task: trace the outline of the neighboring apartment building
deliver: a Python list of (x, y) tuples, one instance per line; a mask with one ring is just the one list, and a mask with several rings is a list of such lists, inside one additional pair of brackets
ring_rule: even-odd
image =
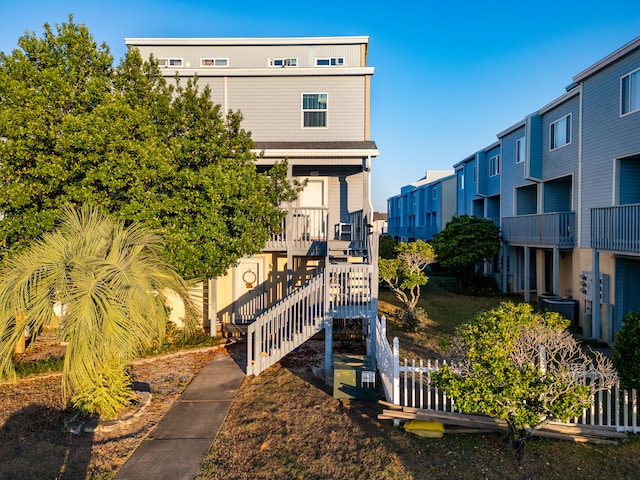
[[(242, 259), (222, 277), (210, 280), (205, 287), (206, 296), (205, 315), (209, 317), (213, 331), (250, 324), (300, 289), (325, 273), (331, 265), (361, 264), (360, 269), (373, 275), (370, 262), (373, 215), (370, 199), (371, 159), (378, 155), (377, 147), (370, 137), (370, 81), (375, 69), (367, 65), (368, 37), (279, 38), (126, 38), (127, 47), (137, 47), (144, 58), (154, 55), (168, 79), (198, 77), (198, 85), (210, 87), (212, 100), (221, 105), (223, 111), (240, 111), (243, 116), (243, 129), (250, 131), (258, 152), (263, 152), (257, 167), (267, 171), (275, 162), (287, 159), (290, 178), (307, 182), (297, 201), (287, 206), (288, 214), (281, 234), (274, 235), (260, 254)], [(329, 282), (344, 295), (356, 274), (334, 272)], [(367, 291), (367, 304), (374, 305), (376, 297), (375, 292)], [(257, 354), (265, 354), (271, 347), (261, 346)]]
[[(539, 305), (558, 310), (572, 318), (576, 327), (581, 327), (584, 336), (612, 342), (625, 313), (640, 309), (640, 36), (574, 77), (565, 94), (498, 134), (498, 142), (455, 164), (457, 215), (467, 214), (491, 218), (499, 217), (503, 246), (500, 262), (503, 292), (521, 292), (526, 301), (537, 299)], [(396, 224), (406, 225), (404, 211), (395, 210)], [(389, 199), (390, 226), (397, 196)]]
[[(574, 270), (574, 282), (585, 271), (590, 277), (581, 279), (585, 290), (586, 311), (591, 310), (592, 318), (591, 334), (595, 337), (611, 341), (613, 333), (618, 331), (625, 313), (640, 309), (640, 36), (574, 77), (575, 87), (581, 89), (581, 154), (580, 165), (576, 173), (580, 190), (576, 220), (580, 253), (579, 265)], [(594, 278), (592, 289), (588, 283)]]
[(501, 154), (499, 141), (494, 143), (466, 158), (454, 165), (455, 172), (457, 179), (456, 216), (467, 215), (490, 219), (499, 226), (500, 208), (500, 192)]
[(503, 158), (501, 224), (503, 244), (503, 259), (507, 266), (503, 274), (503, 281), (509, 291), (524, 292), (525, 301), (530, 301), (530, 291), (535, 291), (538, 296), (545, 294), (571, 298), (573, 291), (573, 258), (575, 243), (575, 218), (574, 207), (577, 203), (576, 175), (579, 159), (579, 122), (580, 94), (579, 89), (573, 89), (512, 127), (498, 134), (502, 147)]
[(425, 177), (416, 182), (401, 188), (400, 194), (388, 199), (388, 234), (399, 241), (406, 242), (421, 240), (427, 241), (432, 239), (435, 234), (439, 233), (446, 224), (455, 214), (455, 177), (452, 171), (427, 171)]

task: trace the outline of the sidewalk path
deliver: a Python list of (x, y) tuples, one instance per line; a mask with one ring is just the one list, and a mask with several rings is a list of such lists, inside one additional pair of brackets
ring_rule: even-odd
[[(191, 480), (198, 474), (200, 467), (212, 444), (226, 416), (245, 375), (241, 362), (243, 345), (233, 345), (229, 348), (231, 355), (223, 352), (215, 356), (195, 377), (179, 398), (118, 472), (114, 478), (118, 480)], [(234, 357), (239, 358), (240, 362), (235, 361)]]

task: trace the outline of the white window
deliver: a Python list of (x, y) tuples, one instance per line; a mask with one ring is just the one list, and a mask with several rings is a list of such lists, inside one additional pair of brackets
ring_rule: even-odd
[(330, 57), (326, 58), (316, 58), (316, 66), (344, 66), (344, 58), (342, 57)]
[(554, 122), (550, 126), (550, 150), (556, 149), (571, 143), (571, 115), (568, 115)]
[(516, 140), (516, 163), (520, 163), (524, 161), (525, 160), (526, 150), (526, 137), (522, 137)]
[(432, 199), (437, 199), (437, 194), (438, 190), (437, 186), (433, 186), (432, 189)]
[(302, 104), (303, 128), (310, 128), (327, 127), (327, 119), (328, 97), (328, 93), (302, 93)]
[(229, 63), (229, 62), (228, 58), (201, 58), (200, 61), (201, 67), (228, 67)]
[(459, 177), (459, 188), (460, 190), (464, 190), (465, 186), (465, 183), (464, 172), (460, 172)]
[(297, 67), (297, 58), (270, 58), (269, 61), (269, 66), (272, 67)]
[(183, 65), (183, 59), (177, 58), (159, 58), (158, 61), (158, 66), (161, 67), (182, 67)]
[(492, 176), (498, 175), (500, 172), (500, 157), (499, 155), (495, 155), (489, 159), (489, 175)]
[(640, 69), (639, 69), (621, 78), (621, 115), (623, 115), (634, 112), (640, 109)]

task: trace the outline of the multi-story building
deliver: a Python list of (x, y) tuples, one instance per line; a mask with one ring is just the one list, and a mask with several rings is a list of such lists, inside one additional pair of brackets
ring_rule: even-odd
[[(274, 234), (261, 253), (242, 259), (222, 277), (210, 280), (205, 286), (205, 315), (209, 320), (212, 332), (232, 330), (249, 325), (249, 372), (269, 365), (305, 340), (296, 330), (303, 330), (309, 335), (329, 325), (328, 317), (375, 315), (377, 271), (372, 264), (372, 212), (370, 197), (371, 159), (378, 155), (377, 147), (370, 137), (370, 81), (375, 69), (367, 65), (368, 37), (283, 38), (128, 38), (125, 44), (139, 49), (143, 57), (155, 56), (168, 80), (198, 77), (198, 85), (210, 87), (212, 101), (221, 105), (223, 111), (241, 111), (243, 118), (242, 127), (250, 132), (254, 141), (258, 168), (266, 171), (277, 161), (288, 160), (289, 178), (307, 182), (295, 204), (282, 206), (289, 211), (281, 233)], [(284, 308), (303, 310), (312, 306), (314, 310), (294, 318), (282, 313)], [(295, 336), (285, 331), (295, 324), (296, 341), (284, 340)], [(283, 310), (275, 314), (274, 305)]]
[[(488, 218), (499, 217), (503, 244), (501, 258), (503, 291), (522, 293), (526, 301), (543, 299), (539, 306), (552, 307), (555, 301), (570, 300), (577, 308), (573, 313), (564, 306), (558, 308), (573, 318), (575, 326), (581, 326), (583, 335), (612, 342), (625, 313), (640, 309), (640, 163), (640, 36), (574, 77), (563, 95), (498, 134), (497, 142), (455, 164), (457, 215), (467, 214)], [(406, 225), (405, 210), (394, 210), (396, 217), (392, 218), (393, 197), (389, 202), (390, 224)]]
[(584, 325), (592, 336), (610, 341), (619, 329), (623, 315), (640, 308), (640, 36), (574, 77), (575, 88), (581, 90), (579, 143), (580, 147), (580, 161), (576, 174), (579, 192), (576, 220), (580, 255), (579, 262), (574, 269), (574, 280), (583, 290), (584, 311), (591, 314), (591, 326), (587, 315)]
[(575, 241), (575, 220), (574, 207), (577, 203), (576, 175), (579, 158), (579, 118), (580, 90), (574, 88), (550, 104), (508, 129), (498, 134), (501, 144), (503, 161), (502, 186), (501, 228), (503, 243), (503, 257), (507, 267), (503, 273), (504, 283), (509, 290), (523, 292), (525, 301), (529, 301), (532, 290), (538, 295), (572, 296), (573, 289), (572, 270)]
[(501, 156), (499, 141), (494, 143), (466, 158), (454, 165), (457, 179), (456, 216), (467, 215), (490, 219), (497, 225), (499, 224), (500, 208), (500, 188)]
[(434, 235), (441, 231), (449, 220), (455, 215), (455, 177), (452, 171), (427, 171), (425, 177), (411, 184), (402, 187), (400, 194), (388, 199), (388, 234), (399, 241), (408, 242), (418, 240), (432, 240)]

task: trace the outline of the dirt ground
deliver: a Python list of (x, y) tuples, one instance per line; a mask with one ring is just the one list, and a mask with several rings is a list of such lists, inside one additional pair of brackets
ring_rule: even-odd
[[(0, 450), (2, 457), (0, 464), (0, 479), (78, 479), (89, 478), (110, 479), (160, 419), (188, 384), (194, 375), (216, 354), (225, 354), (210, 348), (183, 353), (159, 356), (135, 362), (132, 371), (135, 389), (151, 392), (151, 401), (138, 416), (126, 422), (119, 422), (112, 431), (83, 432), (77, 435), (64, 431), (64, 420), (71, 413), (62, 408), (60, 386), (61, 374), (52, 374), (20, 379), (17, 384), (0, 384)], [(40, 358), (64, 354), (64, 347), (54, 335), (45, 334), (27, 352), (26, 358)]]

